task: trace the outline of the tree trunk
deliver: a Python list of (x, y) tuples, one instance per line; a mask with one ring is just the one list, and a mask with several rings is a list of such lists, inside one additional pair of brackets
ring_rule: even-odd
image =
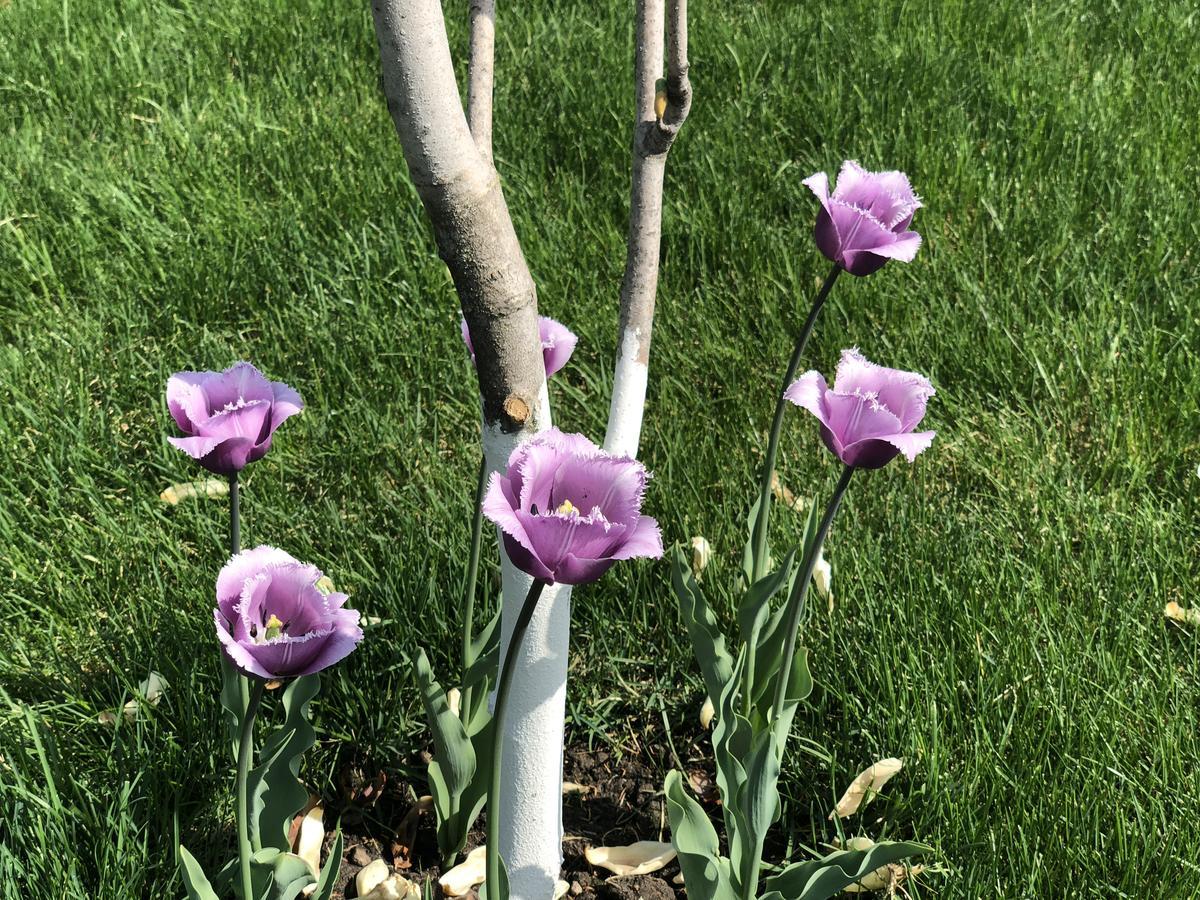
[[(605, 448), (611, 452), (637, 457), (648, 382), (648, 364), (657, 286), (662, 228), (662, 196), (667, 155), (691, 107), (691, 88), (688, 76), (686, 0), (672, 0), (664, 11), (664, 0), (638, 0), (635, 75), (637, 110), (632, 149), (632, 181), (626, 265), (621, 288), (619, 338)], [(659, 92), (658, 81), (663, 69), (664, 25), (668, 38), (666, 90)]]
[[(484, 453), (492, 471), (502, 470), (515, 445), (552, 424), (537, 324), (536, 290), (521, 251), (490, 156), (490, 78), (486, 104), (478, 91), (472, 109), (483, 123), (485, 106), (488, 138), (471, 132), (458, 93), (441, 10), (438, 0), (373, 0), (372, 7), (383, 68), (385, 93), (411, 175), (432, 224), (440, 255), (451, 272), (473, 340), (482, 405)], [(513, 900), (543, 900), (551, 895), (561, 867), (561, 772), (570, 612), (570, 587), (546, 588), (527, 631), (512, 682), (503, 749), (504, 769), (500, 808), (487, 814), (503, 816), (501, 854), (507, 866)], [(532, 579), (516, 569), (502, 552), (503, 592), (502, 645), (504, 649)], [(491, 64), (490, 46), (478, 58)]]

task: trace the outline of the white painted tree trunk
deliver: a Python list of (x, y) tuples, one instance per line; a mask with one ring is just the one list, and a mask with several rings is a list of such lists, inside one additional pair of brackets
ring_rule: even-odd
[[(620, 294), (620, 333), (605, 444), (607, 451), (637, 457), (648, 383), (649, 353), (658, 279), (662, 225), (662, 198), (667, 154), (690, 109), (691, 89), (688, 77), (686, 0), (672, 0), (666, 10), (663, 0), (637, 0), (637, 42), (635, 64), (636, 118), (633, 139), (630, 213), (626, 264)], [(667, 79), (662, 97), (657, 84), (663, 70), (664, 30), (667, 44)]]
[[(468, 120), (459, 96), (439, 0), (371, 0), (387, 99), (411, 176), (432, 223), (439, 250), (452, 275), (473, 340), (482, 404), (484, 453), (491, 471), (504, 469), (512, 449), (552, 423), (537, 329), (536, 292), (510, 219), (491, 156), (494, 34), (494, 0), (472, 0)], [(546, 588), (528, 628), (510, 690), (499, 809), (487, 813), (501, 816), (501, 850), (514, 900), (548, 900), (562, 863), (561, 791), (563, 734), (570, 625), (570, 586)], [(621, 294), (621, 335), (606, 446), (635, 456), (640, 436), (661, 232), (661, 195), (666, 154), (691, 104), (686, 59), (686, 0), (670, 0), (668, 82), (665, 111), (655, 111), (655, 80), (663, 65), (664, 0), (638, 0), (638, 113), (634, 139), (629, 253)], [(507, 652), (511, 630), (532, 581), (509, 562), (501, 544), (503, 587), (502, 652)]]
[[(562, 866), (561, 792), (567, 672), (569, 650), (571, 587), (565, 584), (546, 587), (527, 629), (509, 690), (503, 750), (503, 778), (500, 794), (500, 813), (503, 817), (500, 851), (508, 873), (511, 898), (523, 900), (551, 897)], [(532, 579), (513, 565), (501, 549), (503, 597), (501, 648), (506, 655), (514, 625)], [(483, 441), (490, 470), (503, 470), (518, 441), (498, 429), (485, 427)], [(550, 423), (549, 399), (543, 388), (538, 421)]]

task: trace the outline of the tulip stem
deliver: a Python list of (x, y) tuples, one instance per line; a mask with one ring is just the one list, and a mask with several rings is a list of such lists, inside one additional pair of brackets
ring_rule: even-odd
[(488, 470), (486, 457), (481, 457), (474, 501), (474, 514), (464, 596), (464, 618), (462, 634), (462, 679), (463, 683), (460, 709), (465, 724), (473, 712), (473, 689), (465, 684), (468, 670), (473, 663), (474, 619), (474, 611), (482, 541), (482, 501), (488, 478)]
[(253, 727), (263, 694), (266, 682), (256, 678), (253, 685), (250, 689), (248, 705), (242, 724), (242, 729), (238, 753), (236, 790), (237, 794), (237, 822), (242, 893), (243, 898), (254, 898), (251, 874), (251, 859), (252, 851), (249, 833), (248, 808), (248, 777), (253, 750)]
[[(238, 471), (234, 471), (229, 477), (230, 497), (230, 528), (229, 543), (231, 556), (237, 555), (240, 551), (240, 497)], [(250, 697), (250, 689), (247, 677), (231, 667), (231, 671), (238, 681), (241, 704), (242, 722), (246, 718)]]
[(513, 629), (504, 656), (498, 681), (492, 725), (492, 752), (491, 773), (487, 798), (486, 843), (486, 893), (489, 900), (499, 900), (502, 896), (499, 884), (501, 869), (501, 860), (499, 855), (500, 813), (499, 796), (504, 723), (508, 694), (521, 644), (535, 608), (547, 583), (540, 580), (534, 580), (530, 587)]
[(240, 508), (238, 475), (235, 471), (229, 476), (230, 496), (230, 556), (240, 553)]
[(766, 574), (767, 562), (767, 539), (773, 477), (786, 404), (784, 393), (793, 381), (818, 316), (842, 268), (836, 262), (819, 290), (795, 345), (781, 386), (778, 392), (775, 410), (764, 462), (758, 501), (758, 510), (753, 529), (752, 582), (758, 581)]
[[(775, 722), (782, 713), (791, 671), (800, 622), (805, 609), (806, 599), (813, 573), (823, 545), (854, 471), (854, 467), (846, 465), (843, 470), (817, 529), (812, 543), (807, 549), (801, 573), (793, 583), (791, 593), (788, 599), (788, 616), (785, 634), (785, 649), (771, 710), (771, 720)], [(787, 735), (777, 735), (777, 740), (785, 740)]]

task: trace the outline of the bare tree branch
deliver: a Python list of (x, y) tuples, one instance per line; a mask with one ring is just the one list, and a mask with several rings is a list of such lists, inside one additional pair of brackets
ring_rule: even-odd
[(440, 255), (450, 270), (474, 343), (485, 424), (507, 433), (536, 431), (545, 381), (537, 324), (536, 290), (511, 221), (495, 170), (478, 151), (461, 106), (439, 0), (371, 0), (382, 63), (385, 95), (412, 177), (432, 224)]
[[(692, 92), (688, 76), (686, 0), (669, 0), (669, 10), (663, 0), (637, 0), (637, 46), (635, 64), (637, 112), (632, 151), (632, 181), (627, 256), (620, 297), (620, 335), (605, 445), (609, 451), (635, 456), (638, 452), (648, 378), (648, 365), (660, 255), (663, 185), (667, 155), (690, 110)], [(658, 83), (662, 71), (664, 51), (664, 27), (666, 32), (668, 74), (663, 98), (659, 96)]]
[(468, 119), (472, 136), (479, 151), (485, 160), (492, 163), (492, 117), (494, 70), (495, 0), (470, 0), (470, 52), (468, 68)]

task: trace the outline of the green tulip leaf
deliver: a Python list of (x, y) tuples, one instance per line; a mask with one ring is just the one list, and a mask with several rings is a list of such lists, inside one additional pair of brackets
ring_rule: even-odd
[(236, 765), (240, 739), (242, 722), (245, 710), (246, 698), (243, 694), (243, 689), (246, 679), (222, 651), (220, 657), (221, 675), (222, 679), (220, 695), (220, 702), (222, 707), (227, 739), (230, 743), (231, 757)]
[(729, 860), (720, 856), (718, 836), (702, 807), (684, 789), (681, 774), (673, 769), (666, 777), (664, 789), (672, 832), (672, 842), (676, 850), (690, 900), (736, 900), (737, 896), (731, 880)]
[(186, 893), (189, 900), (219, 900), (201, 866), (185, 847), (179, 845), (179, 852), (180, 870)]
[(790, 582), (796, 550), (792, 549), (785, 558), (782, 566), (776, 571), (765, 576), (753, 584), (746, 592), (737, 612), (739, 631), (743, 641), (753, 648), (757, 643), (756, 638), (768, 616), (770, 601), (781, 588)]
[(320, 874), (316, 889), (311, 896), (311, 900), (330, 900), (337, 882), (340, 869), (343, 851), (343, 835), (339, 827), (336, 833), (335, 838)]
[(708, 695), (716, 702), (732, 676), (733, 662), (714, 615), (706, 602), (692, 573), (690, 564), (681, 547), (676, 546), (672, 555), (672, 581), (679, 603), (679, 609), (690, 638), (694, 655), (700, 667)]
[(910, 842), (881, 842), (865, 850), (849, 850), (837, 851), (819, 859), (795, 863), (765, 881), (765, 887), (768, 892), (777, 892), (789, 900), (827, 900), (866, 877), (875, 870), (909, 857), (932, 852), (932, 847)]
[(486, 884), (480, 886), (478, 890), (480, 900), (508, 900), (510, 892), (509, 880), (506, 867), (502, 859), (500, 859), (498, 869), (499, 876), (498, 881), (496, 899), (491, 897)]
[(435, 679), (426, 654), (420, 650), (413, 662), (413, 668), (434, 742), (434, 757), (428, 768), (428, 777), (438, 819), (437, 836), (439, 849), (444, 862), (450, 862), (464, 846), (473, 818), (467, 820), (463, 813), (463, 795), (470, 791), (469, 803), (474, 804), (480, 785), (471, 786), (473, 781), (482, 782), (476, 775), (479, 771), (475, 747), (461, 720), (451, 709), (444, 690)]
[(289, 849), (288, 837), (292, 821), (308, 801), (309, 791), (298, 779), (301, 756), (316, 742), (316, 733), (310, 722), (310, 703), (320, 690), (320, 675), (314, 674), (293, 679), (284, 690), (280, 702), (284, 712), (284, 722), (265, 742), (259, 758), (264, 761), (249, 773), (250, 819), (250, 837), (255, 848), (274, 848), (280, 852)]
[(316, 882), (306, 862), (294, 853), (279, 853), (275, 858), (273, 869), (273, 882), (270, 896), (271, 900), (296, 900), (306, 887)]

